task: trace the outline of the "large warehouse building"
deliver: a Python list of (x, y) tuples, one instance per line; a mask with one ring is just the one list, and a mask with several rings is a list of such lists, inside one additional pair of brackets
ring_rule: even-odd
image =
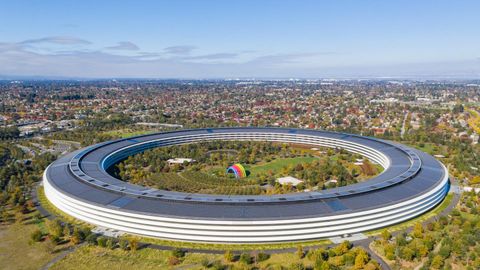
[[(395, 224), (423, 214), (441, 202), (449, 189), (448, 172), (442, 164), (426, 153), (398, 144), (373, 138), (354, 135), (313, 130), (266, 128), (213, 128), (175, 131), (128, 138), (94, 145), (62, 157), (50, 165), (43, 174), (46, 197), (59, 209), (76, 218), (97, 225), (129, 233), (174, 240), (212, 242), (240, 243), (298, 241), (323, 238), (367, 231)], [(315, 146), (340, 148), (362, 155), (384, 167), (384, 171), (380, 175), (361, 183), (327, 190), (266, 196), (237, 196), (194, 194), (153, 189), (126, 183), (108, 174), (107, 169), (124, 158), (149, 148), (200, 142), (213, 140), (267, 141), (305, 144)]]

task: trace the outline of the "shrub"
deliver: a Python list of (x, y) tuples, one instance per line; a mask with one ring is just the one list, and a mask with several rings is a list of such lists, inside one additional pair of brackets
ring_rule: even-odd
[(115, 248), (116, 244), (114, 240), (112, 239), (108, 239), (106, 242), (106, 247), (113, 250)]
[(262, 252), (258, 253), (256, 257), (257, 257), (257, 262), (260, 262), (268, 260), (270, 257), (270, 255)]
[(31, 240), (35, 242), (40, 242), (42, 240), (43, 236), (42, 232), (38, 229), (34, 230), (31, 234)]
[(36, 211), (34, 215), (33, 216), (33, 222), (38, 224), (39, 223), (40, 223), (42, 216), (40, 213), (41, 212)]
[(172, 266), (175, 265), (179, 264), (181, 262), (180, 259), (174, 256), (169, 256), (167, 261), (168, 265)]
[(60, 238), (60, 237), (52, 235), (49, 235), (49, 240), (56, 245), (59, 244), (61, 239)]
[(185, 255), (185, 251), (181, 249), (177, 248), (176, 248), (171, 251), (171, 255), (177, 258), (183, 258)]
[(92, 230), (91, 232), (90, 228), (86, 227), (83, 227), (79, 229), (80, 232), (82, 236), (82, 240), (87, 239), (85, 238), (92, 234)]
[(250, 255), (246, 253), (242, 253), (240, 256), (239, 261), (245, 264), (247, 264), (247, 265), (252, 263), (252, 259)]
[(56, 220), (48, 220), (47, 219), (46, 224), (48, 231), (48, 233), (52, 236), (58, 237), (62, 237), (63, 235), (63, 227), (61, 223), (58, 219), (54, 219)]
[(78, 244), (82, 242), (84, 240), (83, 235), (79, 230), (77, 227), (75, 227), (72, 234), (71, 238), (71, 242), (74, 244)]
[(97, 244), (97, 235), (96, 235), (92, 233), (93, 234), (88, 235), (86, 238), (87, 243), (91, 244), (89, 245), (93, 245)]
[(129, 243), (128, 240), (124, 239), (120, 239), (119, 243), (119, 247), (123, 250), (127, 250), (128, 248)]
[(102, 237), (98, 237), (97, 240), (97, 245), (101, 247), (106, 247), (106, 243), (107, 241), (106, 237), (100, 236)]

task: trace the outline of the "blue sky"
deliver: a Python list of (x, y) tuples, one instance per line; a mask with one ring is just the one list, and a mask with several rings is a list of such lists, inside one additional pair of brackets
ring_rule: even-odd
[(348, 0), (330, 1), (267, 1), (232, 1), (186, 1), (182, 0), (168, 1), (39, 1), (2, 1), (0, 8), (0, 75), (76, 77), (227, 78), (247, 77), (314, 78), (337, 77), (459, 77), (480, 78), (480, 1), (432, 1), (368, 1)]

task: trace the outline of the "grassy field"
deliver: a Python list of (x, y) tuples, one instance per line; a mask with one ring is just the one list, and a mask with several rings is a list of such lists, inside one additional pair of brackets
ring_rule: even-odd
[[(168, 264), (168, 258), (171, 252), (148, 249), (143, 249), (133, 252), (116, 249), (112, 250), (91, 246), (85, 246), (80, 248), (52, 266), (52, 270), (76, 269), (74, 270), (91, 269), (101, 270), (104, 269), (165, 269), (206, 269), (202, 266), (202, 262), (207, 261), (211, 263), (218, 261), (225, 263), (222, 255), (187, 253), (181, 262), (173, 267)], [(260, 269), (282, 269), (281, 266), (289, 266), (294, 263), (302, 262), (306, 266), (311, 266), (312, 262), (305, 258), (300, 259), (293, 253), (287, 254), (274, 254), (267, 260), (253, 265)], [(229, 264), (236, 267), (236, 269), (242, 269), (245, 265), (237, 261)]]
[(38, 269), (46, 264), (56, 256), (58, 255), (58, 252), (67, 248), (69, 244), (65, 244), (55, 247), (55, 252), (51, 253), (45, 242), (40, 242), (36, 243), (30, 241), (30, 236), (33, 231), (39, 228), (43, 231), (45, 226), (42, 219), (39, 223), (34, 223), (30, 221), (32, 214), (28, 214), (24, 216), (26, 220), (21, 223), (16, 223), (0, 226), (0, 269), (7, 269), (11, 270), (20, 269)]
[(250, 171), (251, 175), (252, 176), (256, 176), (261, 173), (267, 172), (271, 170), (275, 172), (276, 171), (281, 171), (282, 168), (286, 166), (296, 166), (297, 164), (304, 163), (309, 163), (318, 158), (314, 157), (295, 157), (293, 158), (283, 158), (277, 159), (267, 163), (263, 163), (256, 165), (250, 166), (246, 166), (246, 169)]

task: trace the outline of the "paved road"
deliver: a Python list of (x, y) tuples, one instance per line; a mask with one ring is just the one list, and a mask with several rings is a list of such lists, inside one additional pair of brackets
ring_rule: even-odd
[(355, 247), (356, 246), (359, 246), (366, 250), (374, 260), (376, 260), (380, 265), (381, 269), (385, 270), (389, 270), (391, 269), (389, 265), (376, 253), (372, 250), (370, 248), (370, 243), (376, 238), (372, 237), (367, 238), (369, 239), (360, 240), (353, 243)]

